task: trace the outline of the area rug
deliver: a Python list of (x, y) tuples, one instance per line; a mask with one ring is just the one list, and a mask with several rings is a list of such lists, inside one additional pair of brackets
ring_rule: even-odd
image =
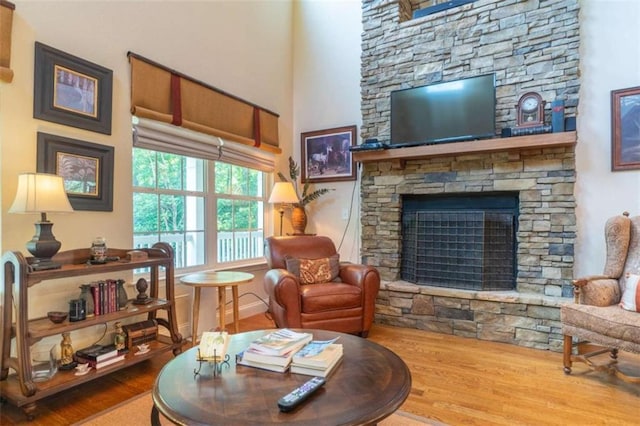
[[(150, 412), (153, 404), (150, 392), (148, 391), (113, 407), (96, 414), (81, 422), (75, 424), (72, 426), (104, 426), (116, 424), (137, 426), (150, 424)], [(402, 426), (441, 425), (441, 423), (428, 420), (428, 419), (400, 411), (398, 411), (377, 424), (380, 426)], [(167, 426), (172, 424), (167, 420), (161, 418), (161, 424)]]

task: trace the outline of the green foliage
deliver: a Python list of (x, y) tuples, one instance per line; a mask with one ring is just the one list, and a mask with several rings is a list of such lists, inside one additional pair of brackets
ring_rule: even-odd
[(294, 206), (303, 208), (311, 202), (319, 198), (323, 195), (335, 189), (322, 188), (311, 192), (309, 192), (310, 186), (309, 182), (305, 182), (302, 190), (302, 194), (299, 193), (298, 186), (298, 178), (300, 174), (300, 168), (294, 160), (289, 156), (289, 170), (290, 180), (285, 177), (281, 172), (276, 173), (282, 182), (292, 182), (294, 186), (296, 193), (301, 201)]

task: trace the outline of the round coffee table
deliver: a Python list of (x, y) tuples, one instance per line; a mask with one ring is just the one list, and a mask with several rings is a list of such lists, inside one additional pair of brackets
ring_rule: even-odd
[(407, 365), (394, 353), (381, 345), (356, 336), (322, 330), (298, 330), (313, 333), (314, 340), (326, 340), (339, 336), (337, 343), (343, 344), (344, 354), (341, 362), (327, 379), (326, 384), (306, 401), (289, 413), (280, 412), (277, 403), (278, 399), (309, 380), (312, 376), (273, 372), (235, 364), (235, 355), (245, 349), (251, 341), (269, 331), (263, 330), (232, 335), (228, 350), (230, 357), (229, 367), (223, 366), (220, 374), (214, 374), (213, 365), (203, 364), (198, 376), (193, 375), (200, 365), (196, 360), (198, 347), (192, 348), (168, 362), (158, 375), (152, 393), (154, 404), (151, 415), (152, 425), (159, 424), (159, 413), (176, 424), (270, 425), (275, 424), (304, 425), (360, 425), (377, 423), (397, 410), (409, 395), (411, 384), (411, 376)]
[(225, 317), (226, 311), (226, 286), (232, 287), (233, 316), (234, 332), (238, 334), (239, 326), (238, 285), (248, 283), (253, 280), (254, 275), (245, 272), (233, 271), (206, 271), (187, 275), (180, 278), (181, 283), (189, 286), (194, 287), (194, 292), (192, 318), (192, 344), (195, 345), (198, 337), (197, 332), (199, 316), (200, 298), (202, 287), (213, 287), (217, 288), (218, 299), (219, 319), (218, 327), (224, 330), (226, 323)]

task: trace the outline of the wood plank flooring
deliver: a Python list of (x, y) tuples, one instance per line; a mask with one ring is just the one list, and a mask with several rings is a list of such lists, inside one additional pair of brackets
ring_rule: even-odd
[[(573, 374), (567, 376), (563, 373), (561, 354), (416, 330), (378, 325), (374, 325), (368, 338), (389, 348), (405, 359), (412, 373), (412, 393), (400, 409), (451, 425), (635, 425), (640, 423), (640, 386), (626, 383), (603, 373), (592, 373), (582, 364), (575, 364)], [(173, 355), (164, 356), (128, 368), (38, 402), (37, 416), (32, 422), (27, 421), (21, 410), (6, 403), (0, 407), (0, 425), (27, 424), (34, 426), (68, 425), (115, 405), (151, 388), (157, 373)], [(262, 314), (241, 321), (241, 331), (269, 328), (274, 324)], [(640, 369), (640, 357), (622, 353), (621, 362), (634, 371)]]

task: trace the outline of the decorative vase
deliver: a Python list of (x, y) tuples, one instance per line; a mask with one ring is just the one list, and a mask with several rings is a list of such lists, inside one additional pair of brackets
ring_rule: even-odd
[(294, 231), (294, 235), (305, 235), (305, 230), (307, 223), (307, 216), (304, 207), (296, 206), (292, 212), (292, 226)]
[(125, 280), (121, 279), (117, 279), (117, 298), (118, 310), (122, 310), (126, 308), (128, 301), (128, 296), (124, 287)]
[(91, 284), (82, 284), (80, 287), (81, 291), (79, 296), (79, 300), (80, 299), (85, 301), (85, 305), (86, 317), (90, 317), (94, 316), (95, 308), (93, 296), (91, 293)]

